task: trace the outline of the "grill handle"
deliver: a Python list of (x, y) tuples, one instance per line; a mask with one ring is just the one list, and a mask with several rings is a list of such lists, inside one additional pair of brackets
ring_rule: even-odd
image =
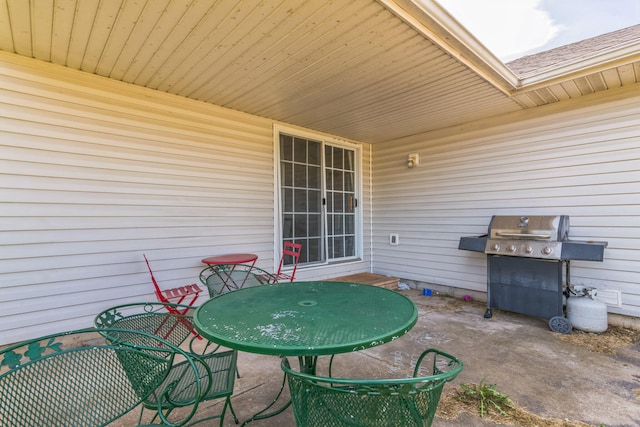
[(516, 238), (521, 237), (530, 238), (547, 239), (551, 238), (551, 234), (543, 234), (521, 233), (513, 233), (501, 232), (497, 232), (496, 234), (497, 236), (506, 237), (512, 237)]

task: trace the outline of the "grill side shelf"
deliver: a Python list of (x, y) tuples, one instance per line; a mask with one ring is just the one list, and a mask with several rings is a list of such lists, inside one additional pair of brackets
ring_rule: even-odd
[(477, 236), (461, 237), (459, 243), (458, 249), (484, 253), (487, 239), (487, 234), (482, 236)]
[(599, 261), (603, 261), (604, 257), (604, 250), (607, 246), (609, 242), (583, 241), (577, 241), (565, 240), (562, 244), (562, 253), (561, 258), (571, 260)]

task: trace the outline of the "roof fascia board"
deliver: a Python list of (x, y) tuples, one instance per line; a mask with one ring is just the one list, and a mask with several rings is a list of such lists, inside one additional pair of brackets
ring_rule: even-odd
[(506, 65), (497, 58), (442, 7), (433, 0), (378, 0), (381, 4), (421, 34), (429, 39), (453, 57), (475, 72), (507, 95), (512, 94), (520, 85), (519, 79)]

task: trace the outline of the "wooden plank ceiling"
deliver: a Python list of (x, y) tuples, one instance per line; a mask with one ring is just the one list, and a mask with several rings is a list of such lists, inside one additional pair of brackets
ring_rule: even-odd
[[(0, 0), (0, 49), (94, 74), (353, 139), (372, 143), (390, 140), (532, 107), (598, 90), (598, 86), (562, 88), (563, 82), (557, 81), (528, 93), (508, 84), (499, 84), (464, 59), (464, 51), (447, 48), (437, 36), (443, 34), (442, 26), (436, 29), (426, 13), (415, 13), (416, 5), (410, 1), (341, 0), (336, 1), (278, 0), (261, 1), (221, 0)], [(401, 8), (401, 3), (410, 4), (412, 13)], [(601, 74), (606, 84), (611, 78), (602, 69)], [(580, 76), (588, 81), (600, 81), (588, 76)]]

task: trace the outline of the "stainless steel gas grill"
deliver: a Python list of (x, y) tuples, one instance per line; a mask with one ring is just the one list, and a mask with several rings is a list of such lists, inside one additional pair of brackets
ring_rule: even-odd
[[(537, 317), (549, 318), (549, 326), (555, 332), (568, 333), (572, 330), (569, 321), (565, 318), (563, 296), (568, 296), (566, 289), (570, 282), (570, 260), (603, 261), (606, 242), (584, 241), (576, 241), (568, 239), (569, 229), (569, 217), (565, 215), (555, 216), (493, 216), (489, 225), (487, 234), (481, 236), (461, 237), (458, 249), (487, 253), (487, 308), (484, 318), (492, 318), (492, 307)], [(566, 280), (566, 287), (562, 278)]]

